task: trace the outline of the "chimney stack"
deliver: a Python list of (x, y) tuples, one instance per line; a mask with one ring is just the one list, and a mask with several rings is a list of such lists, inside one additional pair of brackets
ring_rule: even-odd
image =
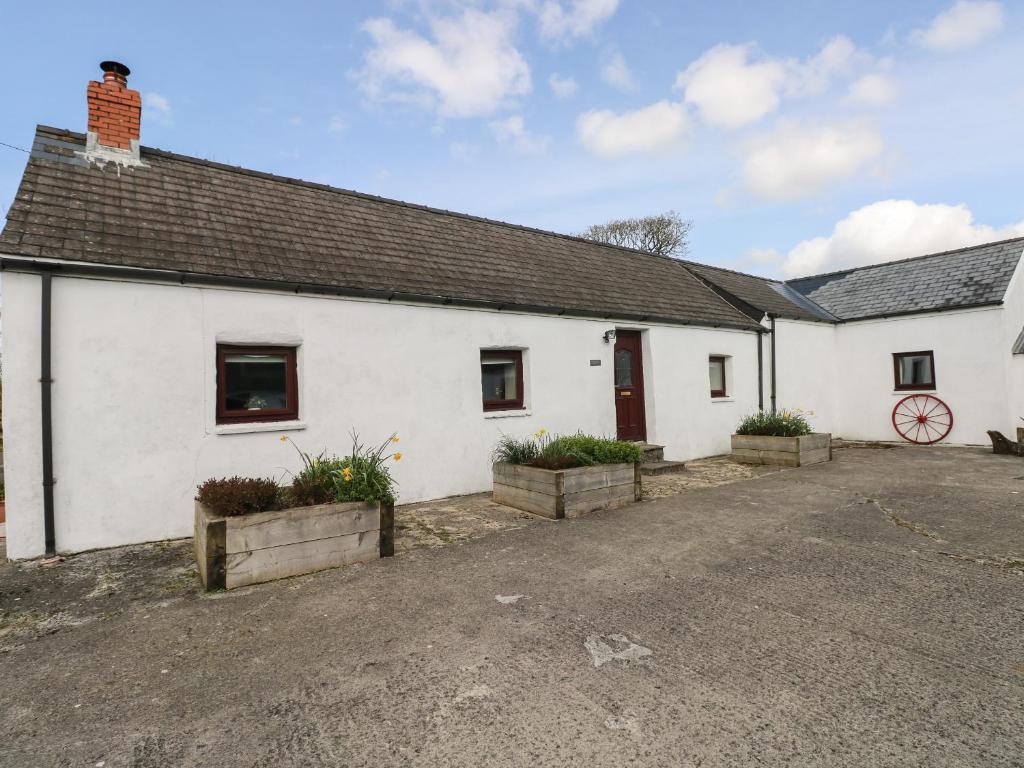
[(130, 151), (137, 154), (140, 128), (142, 100), (138, 91), (127, 88), (127, 78), (130, 73), (128, 66), (112, 61), (103, 61), (100, 66), (104, 73), (102, 82), (90, 81), (87, 88), (88, 116), (88, 129), (90, 142), (106, 147)]

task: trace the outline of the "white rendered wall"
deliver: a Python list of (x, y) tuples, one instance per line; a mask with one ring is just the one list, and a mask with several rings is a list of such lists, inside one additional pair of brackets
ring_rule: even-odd
[[(238, 474), (282, 477), (300, 466), (293, 448), (278, 439), (286, 433), (306, 450), (347, 453), (351, 427), (369, 442), (399, 432), (404, 459), (393, 465), (401, 503), (486, 490), (490, 488), (490, 451), (501, 432), (522, 437), (543, 426), (552, 432), (615, 433), (612, 346), (601, 339), (614, 322), (355, 301), (306, 296), (56, 277), (53, 283), (53, 415), (57, 550), (72, 551), (191, 535), (195, 487), (206, 478)], [(753, 332), (635, 325), (643, 331), (649, 440), (665, 443), (667, 457), (683, 459), (728, 451), (730, 432), (742, 414), (756, 407), (756, 345)], [(2, 286), (4, 314), (3, 369), (9, 557), (29, 557), (43, 553), (39, 434), (39, 275), (5, 272)], [(214, 424), (216, 343), (299, 344), (300, 424), (241, 433)], [(492, 418), (481, 411), (479, 349), (488, 347), (525, 348), (526, 414)], [(711, 402), (707, 355), (730, 354), (732, 398)]]
[[(836, 327), (832, 324), (776, 319), (776, 390), (778, 410), (802, 409), (814, 431), (835, 433), (837, 429), (836, 407)], [(770, 409), (770, 336), (765, 339), (765, 409)]]
[(891, 413), (899, 399), (914, 393), (894, 390), (893, 353), (933, 350), (937, 388), (924, 394), (933, 394), (947, 403), (954, 415), (954, 428), (945, 442), (980, 445), (989, 441), (985, 430), (999, 428), (1007, 409), (1007, 368), (1010, 356), (1005, 341), (1006, 312), (1001, 307), (986, 309), (956, 311), (843, 324), (836, 328), (837, 377), (836, 385), (839, 407), (838, 434), (849, 439), (882, 440), (900, 440), (891, 423)]
[(2, 362), (5, 497), (7, 501), (6, 530), (8, 556), (12, 558), (42, 553), (44, 538), (42, 519), (42, 456), (40, 432), (40, 311), (41, 281), (39, 276), (4, 272), (0, 281), (3, 309)]

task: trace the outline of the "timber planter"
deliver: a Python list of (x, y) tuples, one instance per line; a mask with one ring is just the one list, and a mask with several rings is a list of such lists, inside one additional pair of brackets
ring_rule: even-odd
[(319, 505), (225, 517), (216, 515), (197, 500), (195, 507), (195, 553), (201, 580), (206, 589), (228, 589), (394, 555), (394, 505), (389, 503), (351, 502)]
[(733, 434), (731, 438), (732, 442), (732, 458), (738, 462), (756, 464), (795, 467), (831, 461), (831, 433), (814, 433), (797, 437), (785, 437)]
[(498, 503), (552, 519), (574, 517), (596, 510), (617, 508), (641, 500), (641, 476), (639, 463), (608, 464), (560, 470), (549, 470), (523, 465), (496, 462), (493, 466), (493, 500)]

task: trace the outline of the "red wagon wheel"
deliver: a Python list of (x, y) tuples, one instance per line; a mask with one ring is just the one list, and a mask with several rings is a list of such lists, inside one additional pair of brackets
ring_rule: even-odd
[(905, 397), (898, 402), (892, 412), (892, 423), (898, 434), (907, 441), (917, 444), (928, 445), (936, 443), (947, 437), (953, 427), (953, 414), (944, 401), (932, 395), (916, 394)]

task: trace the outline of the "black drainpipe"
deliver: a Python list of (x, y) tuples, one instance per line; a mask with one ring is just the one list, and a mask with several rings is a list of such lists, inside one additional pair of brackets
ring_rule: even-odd
[(53, 477), (52, 414), (51, 400), (52, 390), (51, 363), (51, 313), (52, 275), (48, 270), (41, 273), (41, 366), (40, 370), (41, 402), (42, 464), (43, 505), (46, 557), (53, 557), (56, 553), (55, 541)]
[(770, 391), (771, 411), (773, 415), (776, 411), (776, 319), (774, 315), (769, 314), (770, 322), (771, 344), (771, 382)]
[(758, 407), (759, 411), (763, 411), (764, 401), (763, 360), (763, 333), (758, 331), (755, 336), (758, 345), (757, 354), (758, 388)]

